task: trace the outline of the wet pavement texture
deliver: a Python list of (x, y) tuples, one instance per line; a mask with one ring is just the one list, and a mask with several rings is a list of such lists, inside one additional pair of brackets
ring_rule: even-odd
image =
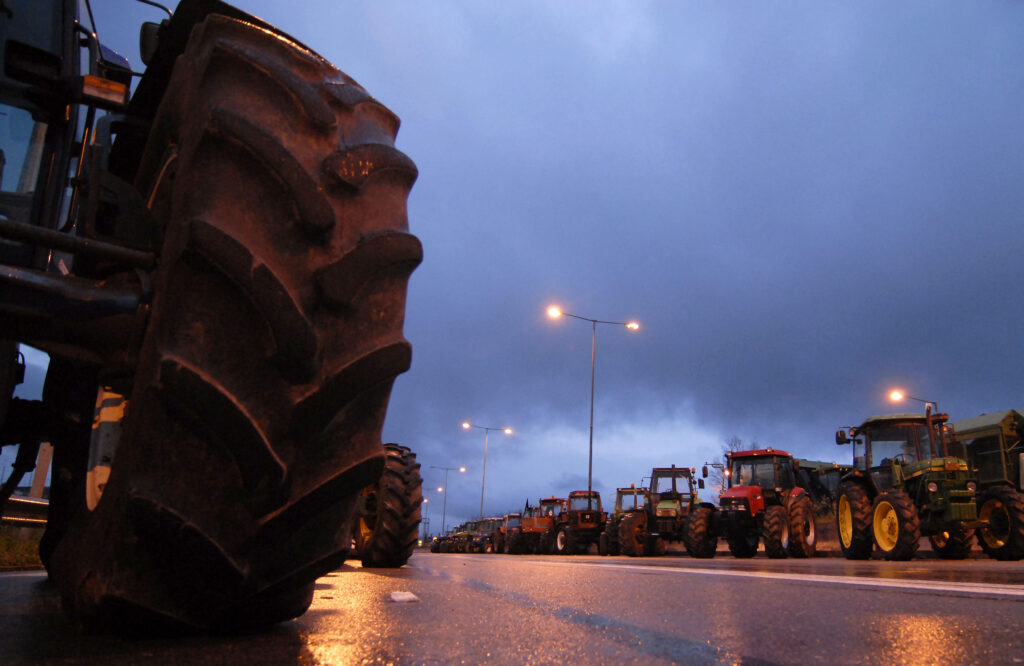
[(782, 663), (892, 664), (939, 663), (1024, 663), (1021, 635), (1024, 612), (1024, 564), (975, 559), (959, 562), (922, 559), (909, 562), (848, 562), (840, 558), (785, 560), (719, 558), (701, 561), (686, 557), (632, 558), (431, 554), (419, 551), (402, 569), (366, 569), (347, 565), (319, 580), (311, 609), (301, 617), (260, 634), (139, 639), (79, 634), (62, 614), (56, 594), (41, 571), (0, 574), (0, 663), (260, 664), (633, 663), (653, 664)]

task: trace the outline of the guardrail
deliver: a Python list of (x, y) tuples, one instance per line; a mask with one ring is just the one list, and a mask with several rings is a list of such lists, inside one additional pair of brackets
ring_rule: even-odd
[(3, 506), (2, 523), (6, 524), (19, 525), (25, 527), (45, 527), (48, 510), (48, 500), (35, 498), (11, 496)]

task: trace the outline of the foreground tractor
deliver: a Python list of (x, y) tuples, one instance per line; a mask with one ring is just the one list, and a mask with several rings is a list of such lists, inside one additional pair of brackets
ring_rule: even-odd
[[(40, 554), (68, 609), (82, 624), (209, 627), (258, 627), (302, 614), (311, 603), (315, 579), (342, 564), (351, 544), (353, 512), (362, 489), (381, 482), (388, 457), (380, 436), (393, 379), (410, 365), (411, 349), (402, 334), (407, 279), (422, 257), (421, 243), (407, 231), (406, 199), (418, 171), (394, 145), (399, 119), (351, 79), (304, 45), (264, 22), (216, 0), (183, 0), (169, 19), (142, 27), (140, 49), (147, 67), (129, 98), (133, 73), (127, 61), (102, 46), (93, 26), (78, 17), (79, 0), (4, 0), (0, 5), (0, 109), (7, 132), (0, 150), (0, 444), (25, 447), (20, 470), (31, 467), (33, 449), (46, 440), (55, 447), (49, 513)], [(50, 361), (41, 402), (12, 399), (19, 374), (18, 343), (48, 352)], [(91, 436), (94, 411), (112, 416)], [(397, 555), (404, 557), (406, 533), (400, 529)], [(411, 519), (417, 497), (400, 508)]]
[(596, 491), (581, 491), (570, 491), (566, 510), (558, 515), (554, 543), (554, 553), (559, 554), (581, 554), (586, 553), (591, 544), (597, 544), (605, 527), (606, 515), (602, 510), (600, 494)]
[(929, 402), (925, 414), (898, 414), (870, 417), (859, 426), (838, 430), (836, 444), (853, 444), (853, 469), (843, 478), (837, 503), (836, 519), (841, 549), (847, 559), (868, 559), (875, 547), (886, 560), (909, 560), (915, 555), (921, 536), (928, 536), (935, 554), (944, 559), (963, 559), (969, 554), (973, 529), (987, 527), (987, 521), (979, 519), (976, 501), (977, 482), (965, 459), (950, 456), (945, 414), (933, 413)]
[(624, 554), (637, 555), (644, 554), (644, 540), (641, 536), (639, 549), (636, 545), (637, 531), (636, 525), (639, 521), (646, 527), (646, 511), (651, 502), (649, 489), (632, 487), (617, 489), (614, 507), (607, 517), (604, 531), (599, 535), (598, 550), (600, 555), (618, 555), (622, 552), (620, 536), (622, 530), (626, 531), (627, 548), (629, 552)]
[[(816, 533), (813, 501), (807, 490), (797, 484), (797, 463), (788, 452), (769, 448), (729, 453), (726, 474), (729, 486), (721, 495), (719, 507), (703, 502), (691, 512), (687, 521), (684, 543), (689, 554), (698, 558), (714, 558), (718, 538), (725, 538), (734, 557), (749, 558), (754, 556), (762, 539), (767, 556), (772, 558), (799, 557), (814, 557), (816, 550)], [(707, 476), (706, 465), (702, 475)]]
[(1024, 414), (1015, 410), (1008, 410), (950, 423), (971, 470), (977, 475), (978, 493), (978, 517), (984, 524), (976, 529), (977, 541), (985, 553), (996, 560), (1020, 560), (1024, 555), (1024, 444)]

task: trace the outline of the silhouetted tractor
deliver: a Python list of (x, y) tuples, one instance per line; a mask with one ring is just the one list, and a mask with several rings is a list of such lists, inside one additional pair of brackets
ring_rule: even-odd
[[(719, 507), (703, 502), (691, 512), (687, 521), (684, 543), (689, 554), (694, 557), (709, 558), (714, 557), (719, 537), (726, 539), (731, 553), (738, 558), (753, 557), (762, 539), (767, 556), (772, 558), (797, 557), (813, 557), (816, 549), (816, 533), (812, 498), (805, 489), (797, 485), (797, 463), (789, 453), (777, 449), (768, 448), (728, 453), (726, 475), (729, 487), (721, 494)], [(702, 475), (707, 476), (706, 465)]]
[(997, 560), (1020, 560), (1024, 555), (1024, 453), (1024, 414), (1015, 410), (1006, 410), (951, 423), (964, 457), (977, 477), (978, 489), (978, 517), (986, 524), (976, 529), (977, 540), (983, 551)]
[(580, 491), (571, 491), (565, 510), (556, 517), (554, 548), (555, 554), (581, 554), (586, 553), (591, 544), (597, 544), (605, 528), (606, 516), (602, 509), (600, 494), (596, 491)]
[(932, 413), (930, 402), (924, 414), (896, 414), (871, 417), (858, 426), (839, 430), (836, 435), (836, 444), (853, 444), (853, 469), (843, 478), (837, 503), (836, 519), (841, 549), (847, 559), (868, 559), (876, 548), (886, 560), (909, 560), (916, 554), (921, 536), (928, 536), (934, 552), (944, 559), (963, 559), (969, 554), (973, 529), (986, 527), (989, 521), (979, 519), (977, 503), (977, 479), (964, 458), (950, 456), (946, 414)]
[[(182, 624), (193, 627), (259, 626), (301, 615), (311, 603), (315, 579), (343, 563), (351, 543), (353, 513), (362, 489), (378, 482), (389, 458), (380, 436), (393, 379), (409, 367), (412, 350), (402, 334), (407, 278), (423, 257), (421, 245), (408, 231), (406, 200), (418, 172), (410, 159), (394, 148), (399, 118), (310, 48), (257, 18), (216, 0), (183, 0), (168, 19), (141, 27), (140, 52), (147, 67), (129, 96), (134, 73), (126, 60), (100, 44), (87, 0), (3, 0), (0, 4), (0, 115), (5, 129), (0, 152), (0, 444), (24, 446), (19, 474), (29, 469), (40, 441), (54, 444), (48, 521), (39, 553), (71, 614), (84, 624)], [(43, 350), (51, 357), (41, 402), (11, 398), (20, 374), (19, 342)], [(418, 523), (418, 499), (403, 499), (402, 514)], [(115, 416), (91, 437), (94, 413)], [(408, 548), (407, 524), (397, 537), (399, 560)]]
[[(627, 488), (618, 488), (613, 509), (607, 516), (604, 530), (599, 536), (598, 549), (599, 555), (619, 555), (621, 551), (620, 544), (620, 530), (624, 520), (628, 517), (636, 515), (645, 514), (646, 508), (650, 503), (650, 491), (645, 488), (638, 488), (634, 485)], [(633, 529), (629, 539), (635, 538), (635, 529)], [(646, 517), (644, 516), (644, 523), (646, 526)]]

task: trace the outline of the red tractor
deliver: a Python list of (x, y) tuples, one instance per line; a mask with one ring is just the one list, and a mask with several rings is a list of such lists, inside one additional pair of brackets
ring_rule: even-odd
[(602, 509), (600, 494), (596, 491), (580, 491), (570, 492), (566, 510), (558, 516), (554, 546), (554, 552), (558, 554), (585, 554), (592, 544), (597, 544), (605, 526), (607, 515)]
[[(691, 557), (714, 558), (718, 537), (726, 538), (731, 553), (738, 558), (750, 558), (756, 553), (759, 541), (763, 539), (766, 553), (770, 558), (801, 557), (814, 557), (816, 539), (813, 502), (808, 492), (797, 484), (797, 463), (789, 453), (777, 449), (765, 449), (727, 453), (728, 463), (725, 474), (729, 488), (721, 494), (719, 507), (704, 502), (691, 512), (687, 521), (684, 543)], [(702, 471), (707, 476), (707, 466)]]

